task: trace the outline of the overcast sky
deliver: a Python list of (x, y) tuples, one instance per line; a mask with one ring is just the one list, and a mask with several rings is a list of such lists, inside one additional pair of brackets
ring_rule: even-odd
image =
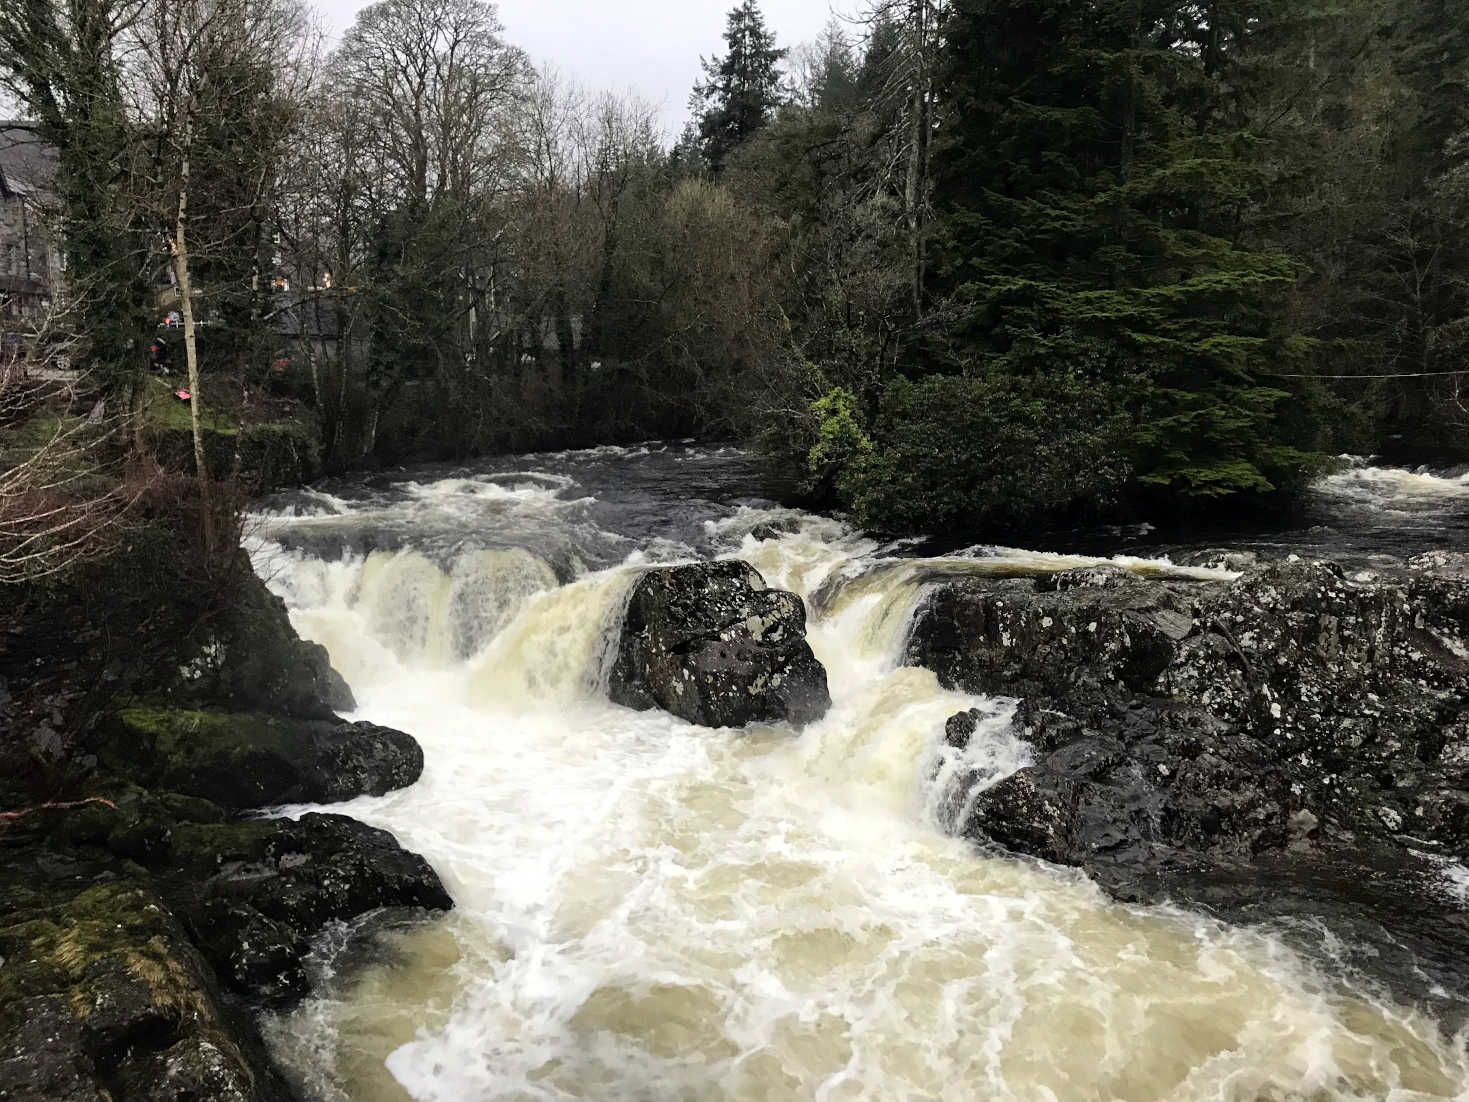
[[(526, 50), (537, 63), (552, 63), (566, 78), (594, 91), (632, 91), (660, 108), (664, 127), (675, 135), (685, 118), (688, 95), (699, 74), (699, 57), (721, 52), (726, 13), (736, 0), (498, 0), (506, 39)], [(782, 47), (813, 40), (832, 15), (831, 0), (762, 0), (761, 6)], [(335, 37), (348, 27), (367, 0), (315, 0), (328, 31)], [(835, 0), (840, 11), (856, 6), (846, 0)]]

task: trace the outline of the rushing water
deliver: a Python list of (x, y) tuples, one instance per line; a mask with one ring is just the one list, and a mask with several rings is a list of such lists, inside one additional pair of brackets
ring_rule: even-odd
[[(266, 1027), (273, 1048), (312, 1097), (325, 1100), (670, 1099), (1389, 1100), (1469, 1098), (1466, 1039), (1446, 1037), (1432, 1020), (1374, 996), (1322, 956), (1308, 961), (1268, 934), (1236, 929), (1177, 910), (1117, 906), (1080, 874), (991, 853), (945, 835), (952, 774), (981, 769), (997, 780), (1027, 761), (1009, 726), (1010, 702), (943, 692), (930, 672), (898, 665), (905, 631), (925, 585), (943, 574), (998, 569), (1060, 570), (1088, 559), (987, 549), (941, 560), (906, 558), (832, 521), (770, 506), (743, 457), (675, 446), (518, 458), (513, 465), (290, 496), (259, 517), (251, 542), (257, 566), (289, 603), (300, 632), (324, 644), (359, 696), (359, 716), (413, 732), (426, 749), (425, 777), (411, 789), (339, 808), (385, 829), (432, 861), (458, 905), (449, 916), (336, 930), (318, 949), (319, 995)], [(798, 735), (774, 727), (722, 732), (608, 705), (600, 684), (629, 586), (645, 563), (737, 554), (809, 603), (812, 645), (829, 672), (834, 705), (827, 717)], [(1469, 483), (1444, 477), (1377, 492), (1390, 477), (1361, 468), (1323, 485), (1319, 507), (1399, 508), (1446, 522)], [(941, 739), (944, 718), (969, 706), (988, 716), (961, 763)], [(1137, 569), (1168, 571), (1166, 561), (1126, 560)]]

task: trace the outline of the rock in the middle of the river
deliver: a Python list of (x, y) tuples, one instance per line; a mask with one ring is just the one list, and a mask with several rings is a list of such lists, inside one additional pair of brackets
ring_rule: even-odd
[(820, 718), (831, 705), (826, 674), (807, 642), (804, 605), (796, 594), (767, 588), (759, 572), (741, 561), (724, 561), (650, 570), (638, 582), (631, 594), (608, 692), (614, 703), (642, 710), (658, 706), (687, 721), (706, 726), (742, 726), (757, 722), (787, 722), (799, 726)]

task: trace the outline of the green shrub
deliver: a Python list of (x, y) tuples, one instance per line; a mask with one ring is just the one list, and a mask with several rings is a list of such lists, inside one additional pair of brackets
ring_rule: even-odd
[(938, 531), (959, 527), (1004, 526), (1104, 509), (1121, 495), (1131, 473), (1127, 449), (1130, 421), (1117, 388), (1075, 373), (1058, 372), (1025, 378), (1006, 376), (931, 376), (916, 382), (901, 378), (886, 386), (871, 434), (863, 430), (851, 395), (836, 390), (816, 405), (822, 423), (821, 441), (812, 452), (812, 465), (839, 466), (836, 481), (839, 496), (860, 523), (890, 531)]
[[(249, 486), (261, 491), (308, 482), (322, 474), (321, 447), (314, 424), (301, 421), (283, 421), (248, 425), (235, 429), (206, 429), (204, 436), (206, 458), (213, 478), (222, 481), (238, 476)], [(193, 441), (190, 429), (173, 427), (153, 430), (150, 435), (159, 462), (167, 469), (187, 474), (194, 471)]]

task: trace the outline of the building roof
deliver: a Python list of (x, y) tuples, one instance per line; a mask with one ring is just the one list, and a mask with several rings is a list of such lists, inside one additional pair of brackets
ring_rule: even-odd
[(43, 200), (54, 194), (58, 160), (55, 148), (41, 138), (34, 123), (0, 120), (0, 196), (15, 196)]

